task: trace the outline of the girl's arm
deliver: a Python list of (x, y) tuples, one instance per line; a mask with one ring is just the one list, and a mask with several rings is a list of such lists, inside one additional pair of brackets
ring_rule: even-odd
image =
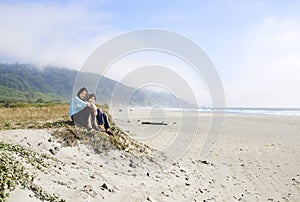
[(76, 96), (74, 100), (73, 99), (74, 103), (73, 101), (73, 107), (74, 107), (80, 110), (86, 107), (87, 106), (91, 107), (90, 106), (90, 104), (89, 103), (82, 100)]

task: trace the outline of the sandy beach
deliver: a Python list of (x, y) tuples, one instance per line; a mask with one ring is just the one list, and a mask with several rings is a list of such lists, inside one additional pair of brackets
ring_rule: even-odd
[[(212, 115), (208, 113), (187, 112), (183, 117), (180, 111), (157, 111), (132, 109), (126, 110), (115, 109), (112, 113), (115, 121), (126, 133), (131, 134), (133, 139), (155, 149), (148, 157), (131, 155), (125, 151), (112, 150), (100, 155), (87, 145), (81, 144), (74, 146), (64, 146), (52, 136), (51, 130), (24, 129), (0, 131), (0, 141), (23, 146), (39, 153), (49, 154), (60, 161), (49, 161), (53, 166), (45, 172), (33, 169), (29, 170), (37, 176), (33, 182), (51, 193), (55, 193), (62, 199), (69, 201), (186, 201), (300, 201), (300, 117), (241, 115), (226, 115), (223, 130), (210, 154), (203, 158), (200, 153), (209, 130)], [(10, 195), (8, 201), (39, 201), (30, 190), (17, 187)], [(148, 121), (165, 123), (167, 125), (150, 125), (142, 124), (143, 121)], [(170, 158), (168, 154), (174, 150), (175, 155)], [(55, 153), (49, 151), (54, 148), (58, 148)], [(194, 120), (199, 120), (199, 125), (195, 124)]]

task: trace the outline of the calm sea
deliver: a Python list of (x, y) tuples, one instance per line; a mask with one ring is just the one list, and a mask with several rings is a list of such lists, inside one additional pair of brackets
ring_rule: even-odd
[(147, 107), (137, 107), (136, 109), (153, 110), (157, 110), (178, 111), (182, 111), (180, 110), (189, 111), (196, 111), (204, 113), (224, 113), (229, 114), (250, 115), (264, 115), (283, 116), (295, 116), (300, 117), (300, 108), (219, 108), (203, 107), (196, 109), (189, 109), (171, 108), (167, 108), (153, 107), (155, 108)]
[(284, 116), (300, 116), (300, 108), (201, 108), (196, 111), (203, 112), (224, 112), (227, 114), (239, 114), (248, 115), (246, 114), (253, 115), (265, 115)]

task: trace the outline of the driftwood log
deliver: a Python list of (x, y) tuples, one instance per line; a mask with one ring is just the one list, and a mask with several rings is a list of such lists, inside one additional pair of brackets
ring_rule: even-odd
[(148, 121), (144, 121), (140, 123), (142, 124), (155, 125), (167, 125), (167, 123), (161, 122), (152, 122)]

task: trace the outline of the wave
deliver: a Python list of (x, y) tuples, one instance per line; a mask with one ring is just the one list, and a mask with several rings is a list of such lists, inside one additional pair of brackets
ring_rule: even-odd
[(264, 115), (283, 116), (300, 116), (300, 108), (200, 108), (196, 110), (199, 112), (208, 112), (232, 114), (251, 115)]
[(229, 114), (248, 115), (262, 115), (283, 116), (295, 116), (300, 117), (300, 108), (222, 108), (202, 107), (197, 109), (179, 108), (172, 108), (146, 107), (140, 107), (142, 108), (135, 108), (137, 109), (152, 110), (156, 110), (177, 111), (188, 111), (192, 112), (211, 113), (222, 113)]

